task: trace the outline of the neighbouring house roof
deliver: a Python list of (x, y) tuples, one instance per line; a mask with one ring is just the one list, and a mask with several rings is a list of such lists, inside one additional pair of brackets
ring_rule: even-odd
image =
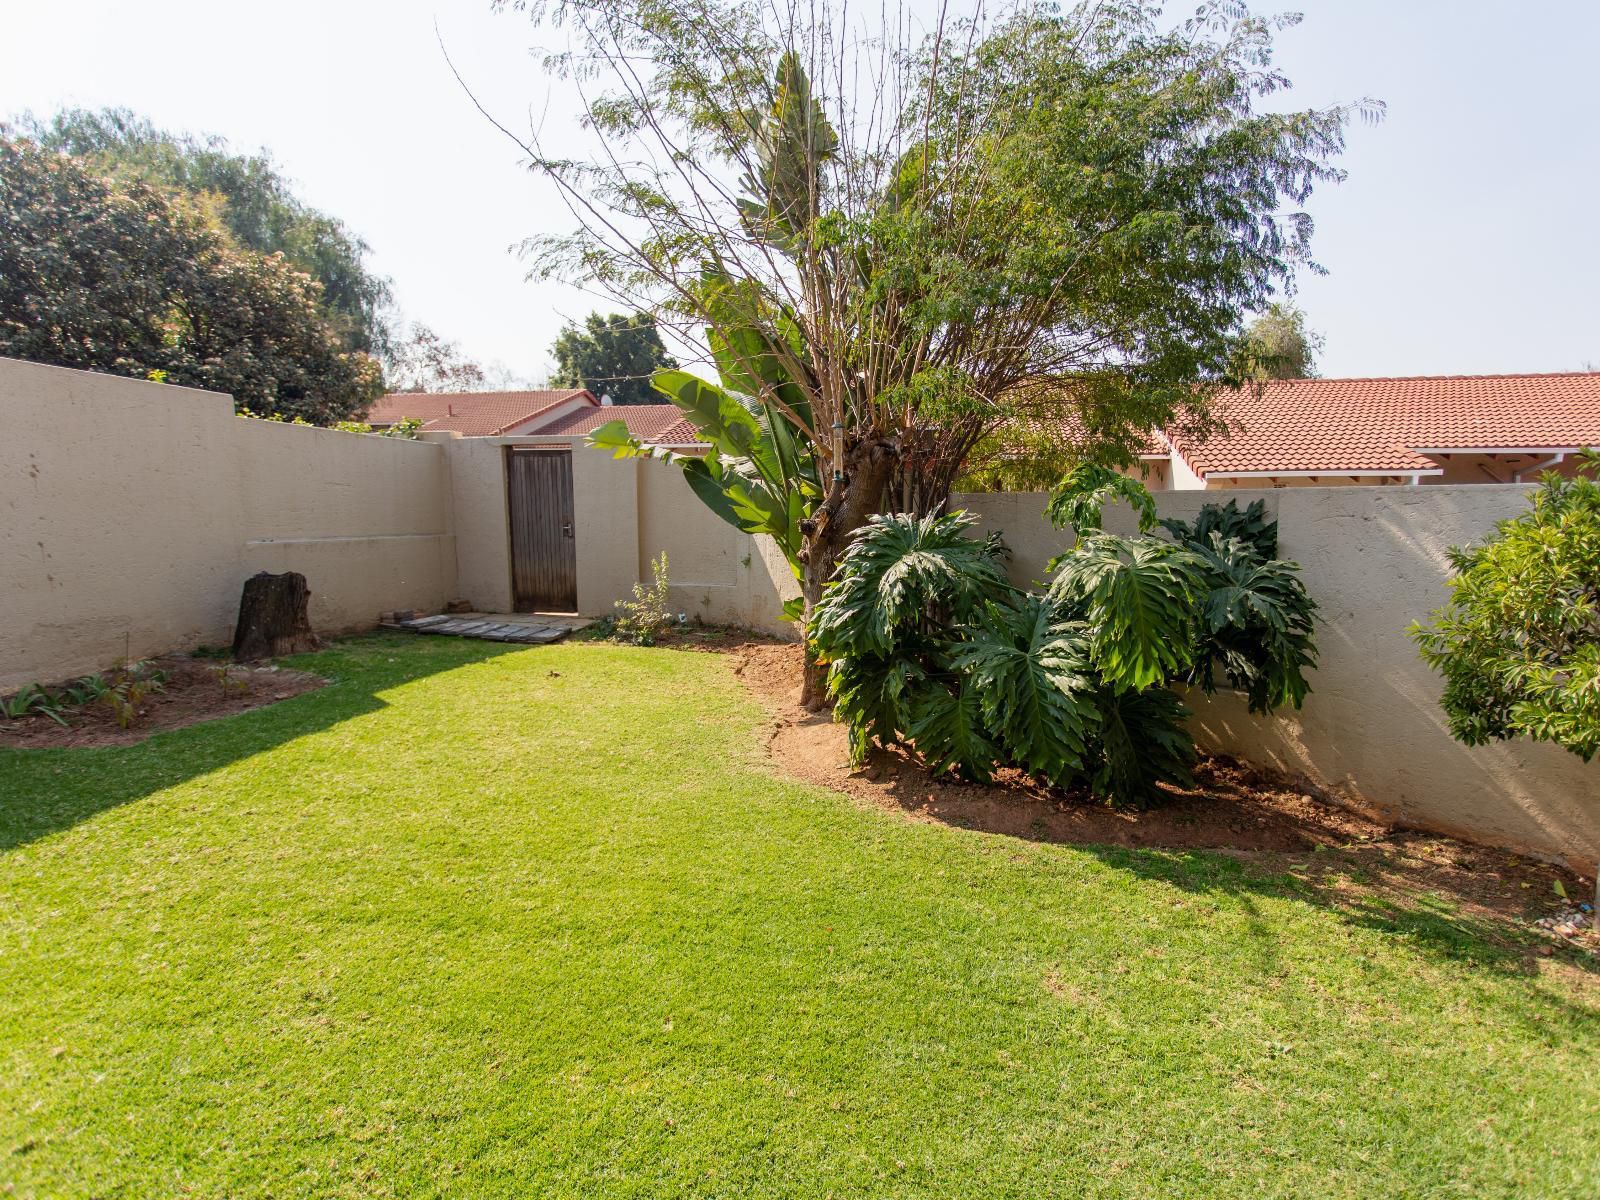
[(1218, 396), (1212, 407), (1229, 428), (1202, 441), (1176, 430), (1170, 434), (1174, 448), (1197, 475), (1300, 473), (1438, 473), (1435, 453), (1558, 450), (1600, 445), (1600, 373), (1280, 380)]
[(598, 402), (586, 389), (538, 389), (516, 391), (461, 393), (391, 393), (374, 402), (366, 415), (369, 423), (389, 425), (406, 418), (422, 419), (425, 432), (452, 431), (468, 436), (495, 436), (532, 420), (543, 412), (577, 398), (586, 398), (591, 405)]
[(649, 405), (617, 405), (582, 409), (556, 417), (536, 430), (539, 435), (585, 435), (614, 420), (622, 419), (632, 435), (644, 441), (671, 446), (705, 445), (696, 427), (687, 420), (680, 409), (670, 403)]

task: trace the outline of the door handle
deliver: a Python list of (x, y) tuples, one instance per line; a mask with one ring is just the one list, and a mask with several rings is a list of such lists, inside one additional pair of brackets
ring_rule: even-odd
[(563, 537), (570, 539), (573, 537), (573, 525), (571, 521), (563, 522), (561, 533)]

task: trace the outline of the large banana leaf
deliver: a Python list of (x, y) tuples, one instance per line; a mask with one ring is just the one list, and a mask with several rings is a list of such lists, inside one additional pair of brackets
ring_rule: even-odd
[(705, 454), (689, 453), (641, 441), (629, 432), (623, 419), (608, 422), (589, 435), (588, 445), (611, 450), (616, 458), (649, 457), (678, 466), (696, 495), (718, 516), (745, 533), (770, 535), (779, 544), (797, 580), (802, 575), (799, 553), (802, 545), (800, 524), (817, 495), (815, 465), (785, 417), (770, 409), (759, 417), (751, 412), (734, 392), (691, 373), (675, 369), (658, 371), (651, 382), (674, 402), (710, 445)]

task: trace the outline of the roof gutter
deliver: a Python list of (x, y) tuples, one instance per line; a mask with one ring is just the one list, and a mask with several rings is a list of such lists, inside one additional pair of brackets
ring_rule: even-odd
[(1280, 478), (1359, 477), (1382, 478), (1428, 476), (1438, 476), (1444, 473), (1442, 468), (1419, 469), (1415, 468), (1398, 468), (1383, 470), (1357, 470), (1334, 468), (1311, 470), (1206, 471), (1201, 477), (1205, 479), (1260, 478)]

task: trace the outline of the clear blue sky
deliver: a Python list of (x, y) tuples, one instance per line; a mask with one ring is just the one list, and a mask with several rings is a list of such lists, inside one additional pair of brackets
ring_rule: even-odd
[[(527, 52), (537, 36), (524, 16), (491, 13), (487, 0), (278, 0), (267, 6), (196, 0), (88, 0), (52, 5), (3, 0), (10, 55), (0, 78), (0, 115), (69, 104), (129, 106), (168, 128), (223, 134), (240, 149), (270, 148), (309, 202), (340, 217), (373, 245), (375, 267), (393, 278), (402, 308), (481, 358), (538, 378), (548, 367), (548, 347), (563, 321), (588, 312), (591, 299), (566, 287), (528, 284), (507, 248), (527, 235), (565, 227), (565, 213), (518, 167), (516, 150), (475, 113), (444, 65), (434, 22), (462, 72), (494, 112), (525, 125), (530, 105), (545, 113), (546, 131), (571, 132), (572, 107), (551, 90)], [(1533, 6), (1476, 0), (1301, 0), (1306, 21), (1280, 39), (1279, 63), (1294, 81), (1296, 105), (1321, 105), (1371, 95), (1390, 104), (1385, 123), (1351, 130), (1346, 183), (1314, 197), (1318, 256), (1331, 275), (1303, 280), (1299, 301), (1327, 342), (1322, 372), (1332, 375), (1464, 373), (1577, 369), (1600, 360), (1600, 93), (1593, 59), (1600, 37), (1600, 0), (1546, 0)]]

